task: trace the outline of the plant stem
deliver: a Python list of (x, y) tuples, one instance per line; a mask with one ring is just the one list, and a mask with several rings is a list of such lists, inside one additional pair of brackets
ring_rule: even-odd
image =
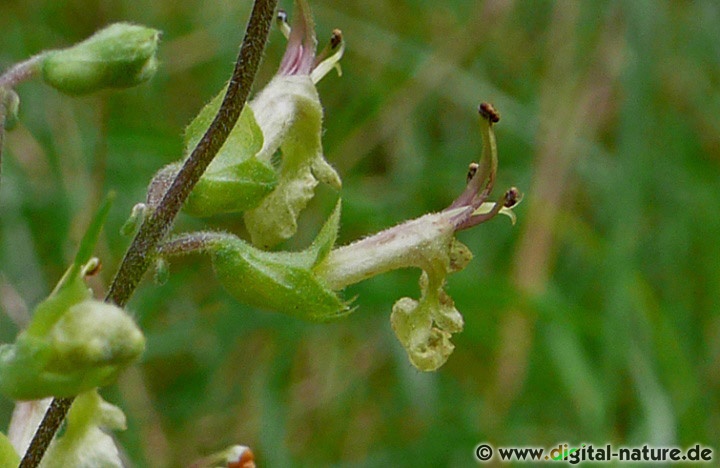
[(6, 72), (0, 76), (0, 88), (12, 89), (18, 84), (35, 76), (40, 70), (40, 62), (44, 54), (38, 54), (28, 59), (13, 66)]
[(273, 19), (273, 13), (277, 0), (256, 0), (237, 62), (225, 96), (217, 115), (205, 134), (188, 158), (161, 200), (156, 209), (152, 211), (143, 223), (129, 248), (111, 285), (106, 300), (122, 307), (126, 304), (154, 257), (158, 244), (170, 230), (174, 219), (192, 189), (225, 141), (237, 121), (248, 97)]
[(26, 453), (18, 468), (33, 468), (39, 465), (46, 450), (67, 414), (75, 397), (70, 398), (54, 398), (51, 403), (31, 442)]
[(35, 76), (40, 70), (40, 61), (43, 55), (39, 54), (28, 59), (13, 66), (6, 72), (0, 75), (0, 173), (2, 165), (2, 155), (4, 142), (5, 126), (7, 116), (6, 101), (6, 92), (13, 92), (12, 88), (21, 82), (29, 79)]
[[(192, 189), (225, 141), (236, 123), (249, 95), (269, 33), (277, 0), (255, 0), (239, 55), (222, 104), (214, 120), (177, 175), (155, 210), (145, 219), (127, 252), (111, 285), (106, 300), (122, 307), (127, 303), (155, 256), (158, 244), (168, 233), (175, 217)], [(36, 467), (39, 463), (72, 404), (73, 398), (55, 398), (46, 413), (21, 463), (20, 467)]]

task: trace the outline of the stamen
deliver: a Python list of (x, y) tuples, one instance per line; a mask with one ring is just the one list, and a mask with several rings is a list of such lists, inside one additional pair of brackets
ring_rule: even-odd
[(497, 123), (500, 119), (500, 115), (497, 111), (492, 104), (483, 102), (479, 107), (479, 112), (481, 116), (488, 120), (492, 123)]
[(466, 184), (470, 182), (477, 172), (479, 166), (477, 163), (473, 162), (471, 163), (470, 163), (468, 168)]
[(342, 72), (339, 62), (344, 53), (345, 47), (345, 42), (341, 30), (334, 29), (329, 41), (320, 53), (315, 60), (315, 66), (311, 73), (313, 83), (319, 82), (330, 70), (335, 69), (340, 77)]
[(286, 11), (282, 9), (279, 9), (276, 18), (276, 24), (286, 39), (290, 39), (289, 38), (291, 32), (291, 28), (288, 21), (288, 15)]
[(342, 32), (341, 30), (337, 28), (333, 30), (330, 41), (330, 46), (332, 50), (335, 50), (341, 43), (343, 39)]
[(522, 199), (522, 195), (516, 187), (512, 187), (505, 193), (505, 201), (504, 206), (507, 208), (511, 208), (517, 205)]
[(497, 169), (497, 147), (492, 123), (499, 121), (499, 114), (491, 104), (483, 103), (479, 106), (480, 120), (480, 128), (482, 139), (482, 150), (480, 160), (472, 175), (468, 173), (468, 179), (467, 186), (464, 192), (452, 203), (448, 209), (471, 205), (475, 207), (480, 206), (488, 197), (491, 192), (494, 185)]
[(517, 205), (522, 200), (522, 195), (516, 187), (511, 187), (497, 202), (486, 202), (479, 205), (472, 214), (472, 215), (465, 220), (459, 222), (456, 226), (456, 231), (467, 229), (487, 221), (491, 219), (500, 213), (504, 214), (510, 217), (513, 224), (515, 224), (516, 218), (511, 208)]

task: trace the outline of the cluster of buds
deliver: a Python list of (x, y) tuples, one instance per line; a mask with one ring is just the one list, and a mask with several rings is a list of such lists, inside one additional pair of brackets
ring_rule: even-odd
[(137, 360), (144, 350), (145, 342), (143, 334), (130, 316), (122, 309), (114, 305), (93, 299), (91, 290), (85, 285), (85, 278), (98, 270), (100, 261), (90, 256), (110, 206), (109, 199), (98, 213), (82, 241), (76, 258), (50, 296), (38, 305), (27, 328), (19, 334), (14, 343), (0, 345), (0, 392), (16, 400), (29, 400), (47, 397), (69, 397), (114, 382), (118, 374), (129, 365)]
[[(0, 392), (17, 401), (8, 436), (0, 432), (0, 466), (19, 466), (21, 454), (25, 452), (51, 397), (75, 397), (63, 435), (54, 439), (43, 462), (43, 466), (123, 466), (120, 453), (108, 431), (125, 429), (125, 417), (121, 410), (103, 401), (96, 388), (113, 383), (121, 372), (140, 357), (145, 347), (145, 337), (129, 314), (121, 308), (95, 299), (84, 279), (100, 270), (100, 260), (91, 256), (110, 206), (110, 197), (97, 214), (82, 240), (74, 261), (51, 294), (36, 307), (27, 328), (20, 332), (14, 342), (0, 345)], [(156, 53), (160, 35), (158, 30), (126, 23), (116, 23), (103, 29), (84, 41), (65, 49), (45, 51), (12, 67), (0, 76), (0, 156), (4, 131), (12, 129), (17, 121), (20, 98), (13, 88), (20, 83), (35, 77), (65, 94), (82, 95), (107, 89), (126, 88), (141, 84), (153, 76), (157, 67)]]

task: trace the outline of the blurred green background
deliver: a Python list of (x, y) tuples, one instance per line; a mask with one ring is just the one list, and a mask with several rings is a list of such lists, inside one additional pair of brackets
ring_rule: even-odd
[[(438, 372), (424, 375), (410, 366), (388, 323), (391, 306), (400, 296), (418, 296), (418, 271), (397, 271), (347, 289), (359, 309), (349, 318), (322, 326), (248, 308), (232, 300), (213, 279), (208, 260), (195, 255), (172, 262), (170, 282), (157, 287), (148, 276), (129, 306), (146, 333), (149, 345), (142, 361), (102, 394), (123, 408), (129, 419), (129, 430), (117, 434), (131, 466), (180, 466), (237, 442), (252, 447), (260, 466), (474, 466), (476, 444), (554, 446), (561, 442), (627, 445), (709, 445), (720, 458), (720, 143), (720, 5), (715, 1), (463, 1), (311, 0), (321, 44), (335, 26), (343, 30), (348, 46), (341, 79), (332, 73), (318, 85), (326, 111), (324, 150), (343, 178), (342, 244), (404, 220), (446, 207), (463, 188), (468, 163), (479, 157), (476, 104), (492, 101), (503, 116), (497, 128), (500, 162), (497, 193), (514, 184), (526, 193), (514, 227), (503, 217), (459, 235), (476, 255), (467, 269), (450, 277), (447, 289), (466, 321), (464, 332), (455, 336), (456, 351)], [(32, 309), (62, 276), (93, 209), (107, 189), (119, 192), (98, 253), (105, 267), (93, 286), (101, 297), (129, 242), (118, 231), (156, 169), (180, 157), (182, 128), (229, 77), (250, 8), (250, 1), (90, 0), (4, 0), (0, 5), (0, 67), (4, 68), (45, 48), (68, 46), (114, 20), (139, 22), (164, 30), (160, 72), (149, 84), (127, 91), (71, 100), (36, 82), (20, 85), (21, 125), (7, 135), (0, 188), (0, 308)], [(299, 249), (313, 238), (338, 195), (324, 187), (302, 217), (300, 233), (285, 247)], [(240, 215), (198, 220), (180, 216), (176, 232), (208, 227), (244, 232)], [(284, 49), (285, 39), (274, 29), (255, 89), (272, 78)], [(12, 341), (18, 328), (0, 312), (0, 342)], [(6, 428), (13, 405), (0, 398), (0, 427)]]

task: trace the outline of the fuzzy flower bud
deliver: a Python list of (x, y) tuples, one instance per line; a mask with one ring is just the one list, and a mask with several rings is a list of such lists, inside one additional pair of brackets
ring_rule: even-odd
[(13, 399), (28, 400), (50, 396), (63, 397), (73, 396), (90, 389), (112, 383), (120, 372), (139, 357), (144, 349), (144, 337), (134, 321), (121, 309), (113, 305), (90, 299), (69, 307), (43, 337), (26, 333), (21, 334), (13, 345), (0, 345), (0, 390)]
[(91, 93), (107, 88), (125, 88), (135, 86), (149, 80), (154, 74), (157, 68), (156, 53), (161, 32), (154, 29), (127, 23), (117, 23), (104, 28), (85, 40), (69, 48), (46, 52), (42, 60), (42, 78), (46, 83), (64, 93), (72, 95), (79, 95)]
[(43, 398), (48, 396), (63, 397), (73, 396), (96, 387), (112, 383), (120, 372), (139, 357), (144, 348), (144, 338), (140, 330), (129, 315), (119, 307), (93, 299), (91, 292), (84, 283), (84, 276), (96, 271), (99, 263), (91, 254), (110, 206), (109, 198), (96, 215), (81, 242), (75, 260), (50, 296), (37, 306), (30, 323), (13, 344), (0, 345), (0, 391), (15, 400), (27, 400)]

